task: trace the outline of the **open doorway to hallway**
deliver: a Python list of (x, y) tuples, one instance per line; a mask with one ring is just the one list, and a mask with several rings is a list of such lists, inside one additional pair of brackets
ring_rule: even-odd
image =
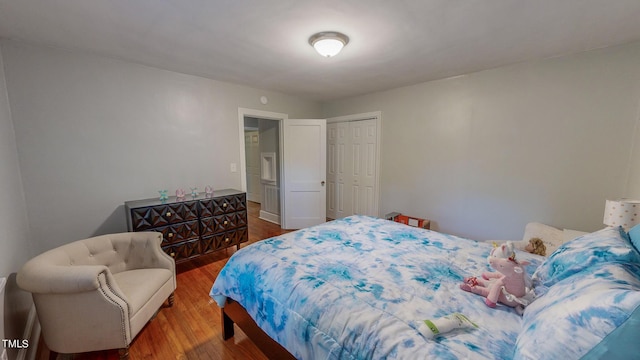
[[(326, 221), (326, 119), (289, 119), (287, 114), (238, 107), (240, 158), (240, 170), (241, 190), (247, 192), (245, 133), (245, 118), (258, 118), (258, 140), (260, 152), (260, 193), (261, 218), (278, 224), (284, 229), (298, 229), (321, 223)], [(265, 142), (263, 135), (263, 122), (265, 126), (264, 131), (273, 130), (274, 139), (277, 135), (277, 147), (275, 140), (272, 148), (264, 148)], [(265, 185), (272, 185), (268, 189)]]
[(281, 212), (280, 193), (281, 189), (280, 158), (280, 121), (250, 116), (244, 116), (244, 138), (246, 179), (247, 189), (247, 199), (259, 205), (259, 218), (276, 224), (281, 224)]

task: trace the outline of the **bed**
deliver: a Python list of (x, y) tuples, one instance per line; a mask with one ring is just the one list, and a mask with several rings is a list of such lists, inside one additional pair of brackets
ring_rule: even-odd
[[(563, 245), (548, 258), (517, 251), (517, 259), (530, 262), (525, 271), (533, 280), (536, 298), (520, 316), (513, 308), (498, 304), (496, 308), (487, 308), (482, 297), (459, 289), (464, 278), (490, 271), (487, 261), (492, 245), (366, 216), (352, 216), (254, 243), (235, 253), (220, 272), (209, 294), (221, 308), (225, 337), (231, 336), (234, 321), (272, 358), (325, 359), (460, 359), (464, 358), (527, 359), (568, 359), (625, 356), (638, 351), (636, 343), (623, 341), (637, 339), (640, 332), (640, 255), (623, 228), (608, 228), (578, 238)], [(454, 313), (462, 314), (478, 326), (458, 329), (433, 337), (425, 335), (424, 320), (438, 319)], [(636, 246), (640, 245), (640, 237), (631, 232)]]

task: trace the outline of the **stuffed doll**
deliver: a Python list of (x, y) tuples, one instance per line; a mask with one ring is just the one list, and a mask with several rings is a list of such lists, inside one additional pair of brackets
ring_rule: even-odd
[(540, 238), (531, 238), (525, 248), (525, 251), (535, 254), (543, 256), (546, 256), (546, 247), (543, 242)]
[(508, 306), (516, 308), (516, 311), (521, 314), (525, 306), (529, 304), (533, 299), (533, 290), (527, 287), (527, 276), (524, 267), (530, 263), (526, 261), (517, 261), (512, 241), (493, 248), (488, 258), (489, 265), (498, 272), (483, 272), (482, 278), (470, 277), (464, 279), (464, 283), (459, 286), (462, 290), (474, 293), (485, 297), (485, 304), (490, 307), (495, 307), (498, 302)]

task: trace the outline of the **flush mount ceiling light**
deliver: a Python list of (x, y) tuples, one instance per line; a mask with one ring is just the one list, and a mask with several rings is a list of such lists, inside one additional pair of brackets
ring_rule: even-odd
[(319, 54), (325, 57), (332, 57), (338, 54), (345, 45), (349, 43), (349, 38), (345, 35), (341, 33), (337, 32), (322, 32), (312, 35), (309, 39), (309, 44), (314, 47)]

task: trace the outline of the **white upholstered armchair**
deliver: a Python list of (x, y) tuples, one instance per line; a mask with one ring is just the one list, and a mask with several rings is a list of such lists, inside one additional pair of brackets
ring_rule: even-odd
[(132, 232), (99, 236), (70, 243), (48, 251), (28, 261), (18, 273), (17, 282), (22, 289), (32, 293), (42, 331), (43, 338), (49, 349), (55, 352), (65, 354), (111, 349), (120, 349), (121, 358), (127, 358), (129, 344), (167, 299), (170, 306), (173, 302), (173, 293), (176, 287), (175, 266), (174, 260), (160, 249), (162, 234), (155, 232)]

